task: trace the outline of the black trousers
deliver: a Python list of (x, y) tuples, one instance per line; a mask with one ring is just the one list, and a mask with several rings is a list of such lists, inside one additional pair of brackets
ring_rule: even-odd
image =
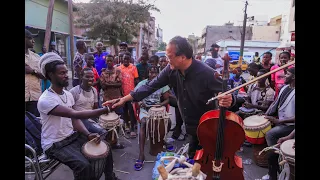
[[(89, 161), (81, 152), (82, 145), (87, 142), (86, 138), (78, 133), (74, 133), (74, 134), (59, 142), (54, 143), (49, 149), (44, 152), (51, 158), (57, 159), (57, 160), (66, 165), (73, 170), (75, 180), (97, 180), (92, 177), (94, 171), (95, 171)], [(109, 154), (105, 159), (106, 163), (103, 173), (105, 173), (106, 180), (114, 180), (113, 167), (113, 163), (112, 152), (110, 149)]]
[(29, 112), (37, 117), (41, 116), (40, 115), (39, 112), (37, 108), (37, 105), (38, 101), (28, 101), (26, 102), (25, 103), (25, 110)]

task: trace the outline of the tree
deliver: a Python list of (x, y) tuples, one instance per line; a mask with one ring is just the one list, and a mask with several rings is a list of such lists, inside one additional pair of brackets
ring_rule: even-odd
[(111, 45), (117, 46), (120, 42), (125, 41), (131, 43), (132, 39), (139, 34), (140, 23), (145, 23), (149, 19), (151, 10), (160, 12), (161, 11), (152, 4), (147, 1), (139, 0), (135, 3), (131, 0), (127, 1), (121, 0), (91, 0), (90, 3), (81, 3), (77, 4), (79, 8), (77, 15), (79, 17), (75, 19), (75, 26), (82, 28), (86, 28), (87, 30), (85, 34), (88, 38), (96, 40), (108, 40)]
[(167, 44), (165, 42), (161, 42), (163, 43), (160, 43), (157, 49), (159, 50), (157, 51), (165, 51)]

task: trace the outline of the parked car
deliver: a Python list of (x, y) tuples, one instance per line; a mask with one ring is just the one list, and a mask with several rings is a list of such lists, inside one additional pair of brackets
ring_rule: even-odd
[[(238, 68), (238, 60), (233, 60), (235, 61), (231, 61), (229, 64), (230, 69), (232, 70), (236, 68), (237, 66)], [(242, 71), (246, 71), (248, 67), (248, 63), (246, 61), (242, 60), (242, 64), (241, 67)]]

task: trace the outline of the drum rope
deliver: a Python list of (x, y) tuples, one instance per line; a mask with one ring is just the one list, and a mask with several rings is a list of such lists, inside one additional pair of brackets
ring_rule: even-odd
[(271, 150), (275, 150), (275, 152), (279, 154), (283, 157), (284, 157), (285, 160), (289, 160), (293, 162), (294, 164), (295, 162), (295, 158), (289, 157), (283, 154), (281, 150), (278, 148), (276, 147), (280, 144), (278, 144), (268, 147), (265, 148), (259, 152), (259, 156), (260, 155), (264, 152)]
[[(147, 118), (146, 127), (146, 134), (147, 140), (151, 139), (148, 137), (150, 137), (148, 132), (150, 131), (150, 133), (152, 136), (152, 141), (154, 145), (155, 143), (155, 133), (157, 133), (158, 137), (158, 142), (162, 141), (161, 140), (160, 133), (160, 120), (164, 120), (165, 135), (163, 139), (164, 140), (165, 140), (167, 133), (169, 121), (168, 120), (166, 110), (162, 111), (155, 111), (149, 110)], [(155, 121), (157, 121), (157, 132), (155, 132), (156, 128)], [(150, 128), (149, 130), (149, 126), (150, 124)]]

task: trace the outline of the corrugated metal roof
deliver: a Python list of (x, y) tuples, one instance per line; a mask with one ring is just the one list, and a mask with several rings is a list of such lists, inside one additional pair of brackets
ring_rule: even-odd
[[(275, 48), (279, 46), (280, 44), (280, 42), (276, 41), (254, 41), (246, 40), (244, 46), (247, 47), (260, 47)], [(239, 40), (218, 40), (216, 43), (221, 47), (228, 47), (233, 46), (240, 47), (241, 43), (241, 41)]]

